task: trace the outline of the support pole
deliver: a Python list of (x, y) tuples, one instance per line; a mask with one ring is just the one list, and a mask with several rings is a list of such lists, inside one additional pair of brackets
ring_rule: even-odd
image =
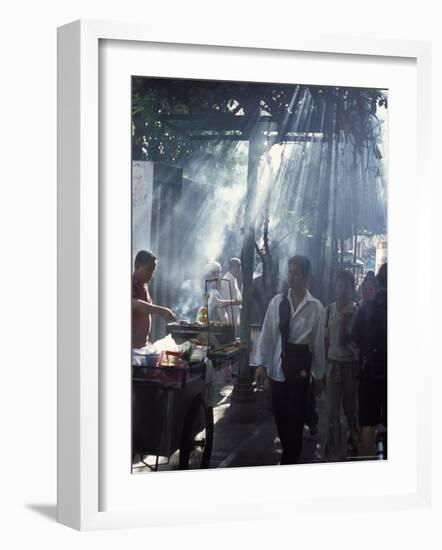
[(353, 274), (356, 281), (356, 271), (357, 251), (358, 239), (358, 235), (356, 234), (354, 235), (353, 254)]
[(247, 187), (244, 218), (244, 234), (241, 255), (243, 278), (243, 297), (240, 332), (242, 340), (246, 342), (248, 348), (241, 358), (237, 380), (231, 398), (231, 405), (229, 411), (229, 417), (233, 421), (246, 423), (256, 421), (256, 403), (253, 385), (253, 374), (250, 367), (250, 329), (253, 293), (253, 281), (255, 250), (255, 207), (256, 203), (258, 171), (261, 148), (257, 136), (251, 136), (249, 141)]

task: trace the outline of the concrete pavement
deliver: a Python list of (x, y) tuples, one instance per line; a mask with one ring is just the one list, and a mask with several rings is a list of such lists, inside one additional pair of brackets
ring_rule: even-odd
[[(221, 370), (216, 373), (215, 385), (216, 405), (214, 409), (214, 437), (210, 468), (261, 466), (278, 465), (281, 455), (281, 449), (272, 413), (269, 406), (269, 398), (267, 389), (255, 391), (257, 413), (256, 422), (244, 424), (230, 421), (228, 412), (233, 385), (231, 381), (226, 380), (226, 370)], [(322, 462), (322, 449), (325, 429), (324, 400), (320, 398), (317, 403), (317, 408), (320, 420), (318, 433), (312, 437), (306, 427), (304, 431), (304, 438), (303, 453), (301, 459), (302, 463)], [(168, 463), (166, 459), (160, 459), (159, 471), (178, 470), (178, 451), (170, 459)], [(152, 471), (140, 462), (134, 466), (134, 473), (143, 473)], [(149, 457), (149, 464), (154, 457)]]

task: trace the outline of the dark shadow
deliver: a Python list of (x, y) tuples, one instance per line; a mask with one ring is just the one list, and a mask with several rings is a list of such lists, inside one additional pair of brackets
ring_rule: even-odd
[(57, 506), (54, 504), (26, 504), (25, 507), (53, 521), (57, 521)]

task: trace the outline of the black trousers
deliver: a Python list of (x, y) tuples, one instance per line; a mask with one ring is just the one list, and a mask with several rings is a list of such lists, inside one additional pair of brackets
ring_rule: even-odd
[(298, 463), (302, 452), (303, 432), (306, 416), (308, 404), (310, 381), (308, 376), (303, 380), (279, 382), (271, 380), (272, 407), (278, 433), (282, 447), (282, 453), (281, 464), (293, 464)]
[(315, 383), (313, 379), (310, 384), (308, 392), (308, 396), (306, 409), (305, 420), (305, 424), (311, 429), (317, 428), (319, 421), (319, 417), (316, 408), (316, 394)]

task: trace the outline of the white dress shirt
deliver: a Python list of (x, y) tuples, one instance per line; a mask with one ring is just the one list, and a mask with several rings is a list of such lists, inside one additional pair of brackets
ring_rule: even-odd
[[(316, 299), (307, 291), (302, 301), (295, 310), (289, 290), (288, 297), (291, 309), (291, 313), (288, 342), (295, 344), (307, 344), (312, 354), (312, 372), (316, 378), (320, 378), (324, 375), (325, 367), (323, 306), (320, 301)], [(265, 367), (269, 378), (278, 381), (286, 381), (281, 366), (281, 341), (279, 309), (283, 294), (278, 294), (269, 303), (263, 324), (258, 344), (256, 363)]]
[[(221, 280), (221, 298), (224, 300), (242, 300), (242, 296), (238, 284), (238, 280), (229, 270), (222, 278), (230, 281), (230, 285), (227, 281)], [(239, 326), (240, 320), (241, 307), (239, 305), (235, 305), (231, 308), (229, 305), (226, 309), (227, 315), (229, 320), (229, 324), (232, 324), (232, 308), (233, 310), (233, 316), (234, 324), (235, 328)], [(231, 293), (232, 297), (230, 297), (230, 287), (231, 285)]]
[(225, 324), (227, 324), (227, 316), (225, 310), (226, 309), (219, 304), (222, 299), (220, 293), (216, 288), (211, 288), (213, 289), (209, 289), (208, 312), (209, 320), (218, 322), (220, 321)]

